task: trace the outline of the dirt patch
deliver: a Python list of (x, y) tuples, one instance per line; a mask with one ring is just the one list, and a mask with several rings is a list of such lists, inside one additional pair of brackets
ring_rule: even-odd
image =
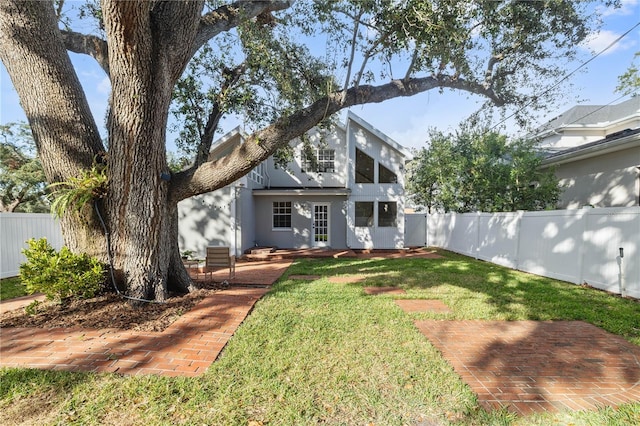
[(81, 328), (102, 329), (106, 328), (123, 330), (146, 331), (163, 331), (183, 314), (187, 312), (206, 296), (220, 290), (215, 288), (203, 288), (189, 294), (171, 297), (164, 303), (149, 303), (135, 308), (123, 298), (115, 294), (108, 294), (90, 299), (72, 301), (64, 304), (60, 304), (50, 301), (41, 302), (36, 308), (34, 314), (28, 314), (24, 308), (6, 312), (0, 315), (0, 328), (13, 327), (52, 328), (67, 328), (76, 327)]

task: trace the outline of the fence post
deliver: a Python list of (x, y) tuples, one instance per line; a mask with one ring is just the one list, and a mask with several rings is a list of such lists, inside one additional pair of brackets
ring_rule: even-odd
[(480, 245), (480, 218), (481, 212), (476, 212), (476, 239), (475, 246), (476, 244), (475, 253), (475, 259), (477, 260), (479, 259)]
[(578, 249), (578, 279), (576, 284), (583, 284), (584, 272), (584, 260), (586, 248), (586, 244), (585, 240), (588, 227), (588, 219), (591, 208), (583, 209), (577, 210), (578, 218), (583, 221), (582, 231), (579, 239), (576, 239), (580, 242), (580, 246)]
[(514, 258), (514, 269), (519, 271), (519, 261), (521, 237), (521, 228), (523, 217), (525, 212), (522, 210), (518, 210), (516, 218), (516, 231), (515, 235), (516, 243)]

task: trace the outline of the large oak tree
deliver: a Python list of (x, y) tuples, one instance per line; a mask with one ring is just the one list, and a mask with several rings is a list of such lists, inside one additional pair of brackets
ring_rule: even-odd
[[(108, 231), (106, 235), (90, 205), (79, 214), (69, 210), (61, 220), (65, 242), (72, 250), (86, 252), (107, 259), (107, 239), (111, 250), (117, 280), (131, 297), (164, 300), (168, 290), (188, 291), (193, 286), (181, 263), (177, 243), (177, 202), (219, 188), (236, 180), (286, 144), (345, 107), (449, 88), (482, 96), (495, 105), (544, 103), (553, 93), (542, 88), (564, 72), (559, 64), (574, 56), (576, 47), (591, 30), (587, 3), (570, 1), (353, 0), (320, 2), (302, 1), (133, 1), (102, 0), (83, 11), (99, 21), (95, 35), (75, 32), (60, 20), (63, 1), (0, 1), (0, 57), (10, 76), (31, 127), (48, 182), (64, 182), (81, 175), (97, 161), (107, 165), (108, 185), (98, 204)], [(69, 56), (69, 51), (92, 56), (110, 78), (112, 90), (108, 107), (106, 144), (102, 140)], [(248, 141), (220, 160), (210, 161), (207, 155), (220, 119), (228, 113), (241, 113), (255, 128)], [(184, 120), (180, 140), (191, 145), (192, 165), (181, 172), (171, 172), (167, 163), (166, 136), (171, 110)], [(318, 57), (311, 54), (319, 45), (325, 47)]]

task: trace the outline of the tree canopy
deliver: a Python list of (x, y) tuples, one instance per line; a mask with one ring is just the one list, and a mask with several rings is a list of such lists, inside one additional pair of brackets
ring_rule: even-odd
[(634, 54), (634, 59), (627, 70), (623, 74), (618, 77), (618, 85), (615, 91), (624, 95), (640, 96), (640, 50)]
[(561, 191), (559, 183), (552, 170), (538, 170), (542, 159), (536, 152), (533, 142), (524, 140), (509, 141), (507, 137), (491, 130), (463, 129), (455, 134), (445, 134), (433, 130), (429, 137), (429, 147), (420, 149), (409, 168), (408, 190), (415, 204), (425, 207), (429, 213), (442, 212), (494, 212), (524, 210), (541, 210), (555, 206)]
[(29, 127), (24, 123), (9, 123), (0, 127), (0, 212), (20, 212), (37, 213), (48, 212), (50, 204), (46, 196), (46, 181), (43, 169), (36, 155), (35, 145)]
[[(112, 261), (118, 282), (134, 297), (164, 299), (169, 288), (185, 292), (193, 287), (181, 263), (177, 243), (177, 202), (230, 184), (287, 144), (344, 108), (437, 90), (455, 90), (477, 95), (498, 106), (514, 105), (545, 106), (557, 94), (545, 86), (565, 71), (558, 65), (575, 56), (579, 45), (597, 22), (587, 3), (562, 0), (528, 1), (441, 0), (241, 1), (89, 1), (75, 12), (95, 30), (88, 33), (74, 28), (80, 19), (72, 19), (65, 0), (3, 0), (0, 4), (0, 57), (10, 76), (30, 125), (48, 182), (71, 181), (93, 167), (96, 159), (107, 172), (108, 186), (97, 202), (98, 208), (64, 215), (62, 223), (65, 242), (73, 251), (85, 251)], [(91, 56), (112, 82), (106, 122), (107, 140), (102, 140), (68, 52)], [(250, 134), (247, 142), (215, 161), (207, 157), (222, 116), (240, 114)], [(166, 150), (170, 113), (177, 117), (178, 145), (190, 156), (189, 167), (173, 172)], [(105, 217), (95, 218), (94, 209)]]

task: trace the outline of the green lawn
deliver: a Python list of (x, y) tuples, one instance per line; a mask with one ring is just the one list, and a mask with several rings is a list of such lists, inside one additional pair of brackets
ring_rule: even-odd
[(26, 295), (27, 293), (25, 287), (21, 282), (19, 277), (13, 277), (11, 278), (0, 279), (0, 300), (10, 299)]
[[(265, 425), (343, 424), (348, 425), (432, 425), (449, 424), (472, 425), (548, 425), (616, 425), (635, 424), (640, 417), (640, 403), (623, 405), (617, 410), (605, 409), (595, 412), (571, 412), (520, 417), (504, 412), (485, 412), (478, 404), (474, 395), (449, 365), (412, 324), (418, 318), (465, 319), (578, 319), (590, 322), (640, 345), (640, 304), (601, 292), (510, 270), (443, 251), (445, 259), (400, 259), (376, 260), (305, 259), (297, 261), (256, 307), (206, 374), (199, 378), (124, 377), (116, 375), (54, 372), (20, 369), (0, 370), (0, 424), (9, 424), (19, 417), (32, 424)], [(452, 314), (406, 314), (396, 307), (391, 296), (366, 296), (361, 288), (370, 285), (397, 285), (407, 290), (407, 297), (441, 299), (454, 310)], [(325, 277), (350, 274), (367, 276), (356, 284), (331, 284)], [(287, 279), (292, 274), (322, 275), (322, 279), (307, 281)]]

